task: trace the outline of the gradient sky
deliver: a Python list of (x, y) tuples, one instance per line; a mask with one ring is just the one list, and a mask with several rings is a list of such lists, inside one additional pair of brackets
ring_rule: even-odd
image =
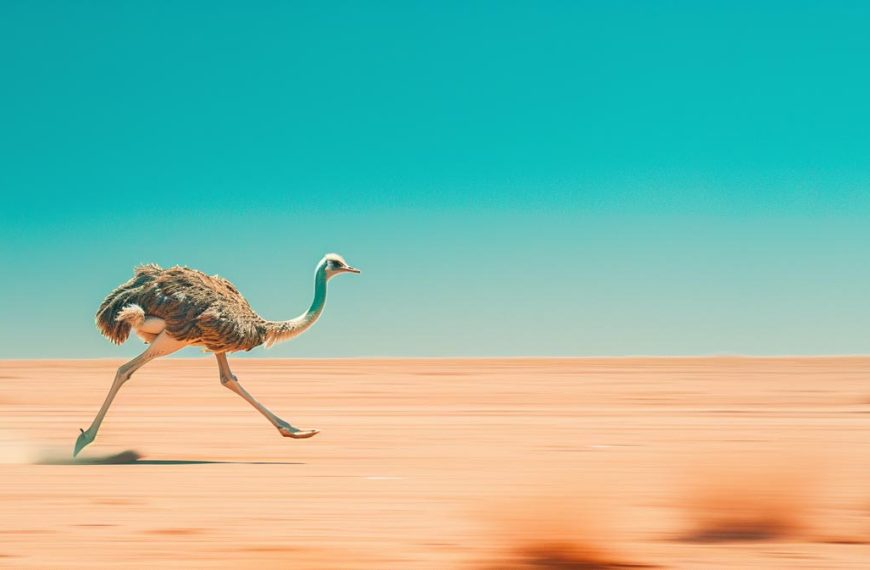
[(870, 5), (859, 2), (223, 2), (68, 2), (8, 1), (0, 4), (0, 283), (0, 357), (119, 357), (143, 350), (137, 338), (118, 349), (98, 336), (92, 317), (101, 299), (141, 262), (188, 265), (232, 279), (262, 316), (283, 320), (302, 312), (311, 301), (313, 265), (329, 250), (341, 253), (364, 274), (333, 280), (324, 318), (304, 337), (252, 356), (458, 355), (868, 354), (870, 341)]

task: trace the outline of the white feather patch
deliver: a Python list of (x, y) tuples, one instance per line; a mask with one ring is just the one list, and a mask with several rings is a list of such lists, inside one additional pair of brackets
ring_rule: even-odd
[(142, 307), (136, 304), (130, 304), (121, 309), (116, 317), (116, 321), (127, 321), (132, 327), (137, 328), (143, 324), (145, 319), (145, 313)]

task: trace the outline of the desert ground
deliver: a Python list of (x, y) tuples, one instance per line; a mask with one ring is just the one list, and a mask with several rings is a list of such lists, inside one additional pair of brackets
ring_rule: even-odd
[(0, 361), (0, 568), (172, 567), (187, 568), (453, 568), (477, 570), (508, 568), (868, 568), (870, 560), (870, 358), (702, 358), (390, 360), (230, 360), (245, 388), (285, 419), (323, 432), (309, 440), (286, 440), (251, 407), (220, 384), (214, 358), (169, 358), (147, 365), (122, 389), (96, 440), (74, 463), (70, 455), (79, 429), (89, 426), (121, 361)]

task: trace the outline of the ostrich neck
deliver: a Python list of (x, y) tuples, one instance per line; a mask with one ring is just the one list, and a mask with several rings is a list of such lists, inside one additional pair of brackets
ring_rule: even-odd
[(327, 278), (325, 272), (321, 271), (316, 271), (315, 276), (314, 297), (308, 310), (304, 313), (291, 321), (299, 323), (303, 330), (309, 327), (318, 319), (322, 312), (325, 305), (327, 289)]
[(297, 336), (312, 326), (320, 316), (325, 305), (327, 286), (327, 278), (325, 272), (319, 269), (315, 273), (314, 297), (310, 306), (307, 311), (295, 318), (285, 321), (268, 323), (268, 328), (266, 346)]

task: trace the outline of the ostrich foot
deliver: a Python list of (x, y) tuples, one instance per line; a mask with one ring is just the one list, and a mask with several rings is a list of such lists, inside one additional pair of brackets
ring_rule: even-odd
[(94, 441), (95, 437), (90, 430), (80, 430), (81, 432), (76, 441), (73, 454), (73, 459), (88, 445)]
[(279, 427), (278, 429), (282, 436), (297, 439), (304, 439), (312, 437), (320, 432), (316, 429), (305, 430), (301, 430), (290, 426), (288, 427)]

